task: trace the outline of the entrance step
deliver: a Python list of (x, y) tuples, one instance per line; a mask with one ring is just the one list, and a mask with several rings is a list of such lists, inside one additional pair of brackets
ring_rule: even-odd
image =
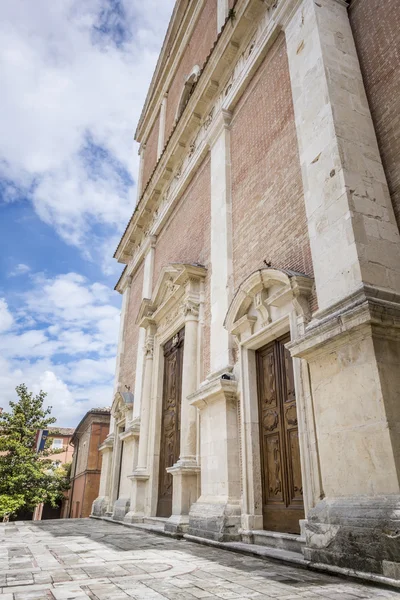
[(168, 518), (158, 517), (144, 517), (143, 519), (143, 523), (146, 524), (152, 525), (156, 525), (160, 526), (165, 524), (168, 520)]
[(284, 550), (290, 552), (295, 552), (302, 555), (302, 550), (305, 545), (305, 539), (299, 535), (261, 530), (256, 530), (252, 532), (255, 545)]

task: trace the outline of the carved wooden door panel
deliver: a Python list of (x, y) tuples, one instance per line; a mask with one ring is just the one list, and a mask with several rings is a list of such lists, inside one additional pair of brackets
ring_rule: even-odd
[(184, 328), (177, 335), (164, 345), (164, 373), (161, 430), (159, 485), (157, 516), (162, 517), (169, 517), (172, 513), (172, 491), (173, 479), (171, 474), (167, 473), (166, 469), (174, 465), (180, 457), (180, 422), (182, 382), (183, 349), (184, 343)]
[(299, 520), (304, 518), (304, 513), (297, 416), (292, 358), (283, 345), (290, 340), (288, 336), (275, 341), (257, 352), (257, 368), (262, 480), (263, 494), (263, 525), (266, 530), (294, 533), (300, 533)]

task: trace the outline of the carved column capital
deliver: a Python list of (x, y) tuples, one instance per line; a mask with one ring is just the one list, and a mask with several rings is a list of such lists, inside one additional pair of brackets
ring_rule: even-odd
[(152, 360), (154, 353), (154, 336), (149, 334), (146, 338), (144, 346), (144, 350), (145, 358), (151, 358)]
[(189, 317), (199, 318), (200, 307), (199, 303), (189, 299), (187, 299), (182, 305), (182, 310), (183, 314), (186, 318)]

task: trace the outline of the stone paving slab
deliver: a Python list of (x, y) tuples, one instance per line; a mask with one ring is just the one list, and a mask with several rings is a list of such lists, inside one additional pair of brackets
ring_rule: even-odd
[(237, 554), (216, 548), (161, 536), (138, 529), (126, 528), (112, 523), (87, 519), (0, 523), (0, 600), (127, 600), (131, 599), (154, 600), (190, 600), (197, 599), (248, 600), (252, 599), (307, 600), (350, 600), (400, 598), (397, 591), (368, 585), (267, 560)]

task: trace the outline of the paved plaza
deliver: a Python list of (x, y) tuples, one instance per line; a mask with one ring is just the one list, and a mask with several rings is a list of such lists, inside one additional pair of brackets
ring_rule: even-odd
[(180, 541), (140, 530), (98, 520), (80, 519), (0, 524), (0, 600), (64, 600), (81, 599), (102, 600), (120, 600), (132, 598), (150, 600), (227, 599), (270, 599), (298, 600), (303, 599), (358, 600), (364, 598), (400, 598), (396, 591), (367, 585), (271, 561), (246, 556), (186, 541)]

